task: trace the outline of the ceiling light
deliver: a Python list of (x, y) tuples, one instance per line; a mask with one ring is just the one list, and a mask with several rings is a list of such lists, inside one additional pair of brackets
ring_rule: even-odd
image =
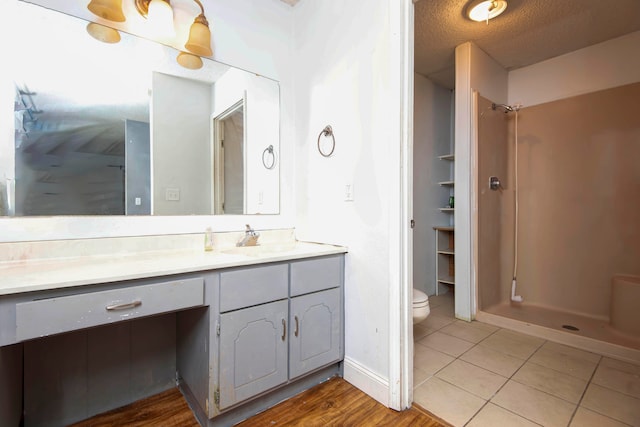
[(173, 21), (173, 10), (170, 4), (169, 0), (135, 0), (135, 6), (139, 13), (148, 20), (151, 28), (150, 30), (154, 37), (167, 39), (175, 36), (175, 31)]
[(480, 22), (489, 20), (496, 17), (505, 11), (507, 4), (506, 0), (473, 0), (467, 7), (467, 14), (469, 19)]
[(87, 7), (92, 13), (104, 19), (116, 22), (125, 22), (125, 17), (122, 10), (122, 0), (91, 0)]
[(204, 9), (202, 3), (198, 0), (193, 0), (200, 6), (201, 12), (195, 19), (194, 22), (191, 26), (188, 40), (184, 47), (191, 52), (201, 56), (211, 56), (213, 53), (211, 47), (211, 34), (208, 22), (204, 14)]

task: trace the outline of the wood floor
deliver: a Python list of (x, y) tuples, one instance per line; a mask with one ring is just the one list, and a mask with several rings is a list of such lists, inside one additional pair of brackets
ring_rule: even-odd
[(438, 421), (419, 409), (413, 408), (401, 412), (397, 412), (387, 408), (341, 378), (336, 377), (281, 403), (266, 411), (238, 424), (238, 427), (286, 426), (290, 427), (297, 426), (311, 427), (320, 426), (388, 426), (401, 427), (410, 426), (433, 427), (444, 427), (448, 425)]
[(200, 427), (179, 389), (175, 388), (159, 394), (136, 402), (131, 404), (93, 417), (72, 425), (72, 427), (108, 427), (119, 426), (136, 427), (151, 426), (174, 427)]
[[(399, 412), (388, 409), (342, 379), (335, 377), (237, 425), (241, 427), (303, 426), (307, 427), (322, 426), (387, 426), (402, 427), (409, 426), (432, 427), (447, 427), (447, 424), (436, 419), (425, 411), (415, 408)], [(73, 425), (73, 427), (142, 426), (182, 427), (199, 426), (183, 397), (178, 389), (174, 389)]]

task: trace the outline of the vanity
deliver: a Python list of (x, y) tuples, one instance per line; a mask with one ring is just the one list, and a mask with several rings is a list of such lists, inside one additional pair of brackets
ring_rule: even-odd
[(0, 292), (0, 425), (17, 426), (24, 412), (24, 426), (67, 425), (179, 385), (200, 424), (212, 426), (234, 424), (341, 372), (344, 349), (343, 319), (344, 247), (294, 241), (250, 247), (223, 247), (214, 251), (178, 250), (2, 262)]
[[(243, 233), (215, 233), (214, 251), (204, 252), (202, 231), (212, 224), (224, 231), (237, 230), (248, 214), (263, 224), (289, 225), (265, 217), (280, 214), (280, 134), (280, 83), (262, 75), (204, 58), (200, 69), (184, 68), (177, 61), (184, 42), (168, 44), (141, 37), (124, 23), (107, 22), (78, 3), (29, 0), (12, 2), (16, 29), (25, 34), (11, 62), (15, 99), (2, 98), (3, 110), (14, 114), (0, 117), (8, 130), (0, 138), (3, 154), (0, 159), (0, 247), (0, 426), (54, 426), (67, 425), (178, 386), (202, 425), (230, 426), (342, 371), (344, 348), (344, 247), (295, 241), (293, 230), (262, 232), (258, 247), (235, 247)], [(97, 22), (111, 27), (122, 41), (113, 45), (92, 38), (90, 29)]]

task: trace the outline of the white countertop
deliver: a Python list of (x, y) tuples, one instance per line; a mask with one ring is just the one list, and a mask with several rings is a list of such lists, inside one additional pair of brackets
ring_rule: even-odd
[(252, 247), (238, 248), (234, 247), (208, 252), (202, 250), (167, 250), (111, 255), (80, 256), (64, 258), (32, 259), (0, 262), (0, 296), (30, 292), (129, 280), (233, 267), (244, 266), (344, 253), (348, 250), (344, 247), (325, 244), (296, 241), (282, 244), (268, 244)]

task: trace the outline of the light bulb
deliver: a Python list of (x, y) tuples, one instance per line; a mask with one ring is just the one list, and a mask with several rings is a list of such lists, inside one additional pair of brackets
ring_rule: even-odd
[(173, 10), (170, 4), (163, 0), (151, 0), (148, 7), (148, 13), (147, 17), (150, 27), (150, 31), (154, 37), (162, 39), (169, 39), (175, 36), (175, 31), (173, 23)]

